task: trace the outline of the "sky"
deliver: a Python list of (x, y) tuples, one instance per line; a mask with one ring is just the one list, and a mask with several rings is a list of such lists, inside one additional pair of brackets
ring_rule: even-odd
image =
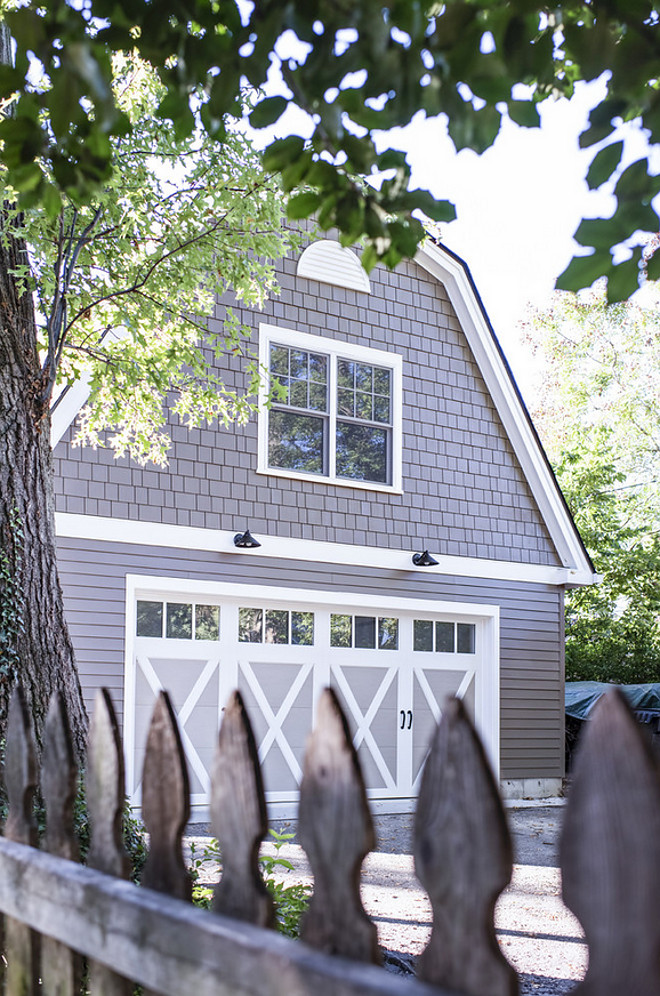
[[(524, 395), (532, 387), (536, 368), (529, 347), (522, 343), (519, 326), (529, 303), (541, 308), (549, 303), (556, 279), (579, 248), (572, 237), (582, 217), (612, 214), (612, 198), (589, 190), (584, 179), (594, 150), (579, 150), (578, 135), (584, 129), (589, 111), (605, 92), (603, 83), (579, 85), (573, 100), (548, 100), (540, 106), (542, 128), (525, 130), (506, 120), (494, 145), (480, 156), (468, 149), (456, 154), (443, 122), (417, 119), (397, 136), (396, 144), (407, 149), (413, 172), (413, 184), (429, 188), (434, 195), (455, 201), (457, 220), (441, 226), (441, 240), (467, 262), (494, 328)], [(647, 151), (641, 136), (630, 134), (626, 143), (625, 160), (626, 164)]]

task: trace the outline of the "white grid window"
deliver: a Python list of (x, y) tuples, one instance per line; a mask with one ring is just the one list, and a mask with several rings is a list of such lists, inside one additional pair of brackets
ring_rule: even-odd
[(401, 360), (398, 355), (262, 324), (260, 331), (260, 357), (262, 369), (268, 372), (267, 384), (262, 388), (259, 445), (259, 472), (289, 477), (321, 479), (344, 485), (383, 490), (401, 490)]

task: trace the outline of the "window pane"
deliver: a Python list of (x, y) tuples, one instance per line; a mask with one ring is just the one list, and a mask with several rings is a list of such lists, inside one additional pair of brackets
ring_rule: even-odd
[(447, 622), (436, 622), (436, 651), (453, 653), (455, 649), (454, 638), (454, 624)]
[(356, 387), (360, 390), (371, 393), (373, 388), (373, 366), (357, 363), (355, 366), (355, 371)]
[(270, 345), (270, 370), (272, 374), (279, 374), (287, 376), (289, 371), (288, 368), (289, 348), (272, 344)]
[(320, 354), (309, 353), (309, 375), (311, 380), (325, 385), (327, 382), (327, 357)]
[(263, 613), (262, 609), (244, 608), (239, 608), (239, 642), (262, 643), (262, 635)]
[(414, 628), (413, 649), (416, 651), (433, 651), (433, 622), (429, 620), (414, 620)]
[(379, 649), (388, 650), (394, 650), (398, 649), (398, 619), (394, 618), (379, 618), (378, 645)]
[(376, 395), (374, 398), (374, 409), (373, 420), (377, 422), (390, 423), (390, 403), (389, 398)]
[(324, 419), (314, 416), (300, 415), (290, 412), (271, 410), (269, 417), (269, 466), (320, 474), (323, 472)]
[(338, 386), (354, 390), (354, 369), (355, 365), (349, 361), (340, 359), (337, 364)]
[(219, 640), (219, 607), (211, 605), (201, 605), (197, 604), (195, 607), (195, 640)]
[(303, 379), (307, 379), (308, 371), (308, 355), (305, 351), (291, 349), (290, 354), (290, 374), (291, 378)]
[(355, 397), (354, 392), (339, 388), (337, 396), (337, 410), (338, 414), (346, 416), (353, 417), (355, 413), (354, 407)]
[(326, 412), (328, 407), (327, 398), (327, 388), (325, 384), (319, 384), (311, 383), (309, 387), (309, 398), (308, 407), (312, 410)]
[(292, 380), (290, 386), (290, 391), (289, 404), (294, 407), (303, 408), (308, 408), (308, 397), (307, 382), (305, 381)]
[(163, 603), (159, 601), (143, 601), (137, 600), (137, 620), (136, 635), (143, 637), (162, 637), (163, 627)]
[(457, 653), (475, 654), (475, 624), (457, 624)]
[(356, 394), (356, 417), (366, 420), (373, 421), (373, 400), (371, 394), (367, 394), (359, 391)]
[(337, 475), (348, 479), (387, 483), (387, 464), (388, 434), (386, 430), (369, 426), (337, 422), (336, 461)]
[(314, 614), (311, 612), (291, 612), (291, 643), (294, 645), (313, 645), (314, 641)]
[(375, 617), (369, 617), (355, 616), (355, 647), (363, 649), (374, 649), (376, 645), (376, 621)]
[(389, 397), (391, 393), (391, 371), (387, 369), (375, 367), (373, 370), (374, 384), (374, 391), (375, 393)]
[(290, 382), (288, 377), (279, 376), (272, 379), (271, 384), (271, 401), (276, 404), (289, 404), (290, 394)]
[(289, 614), (287, 610), (266, 610), (265, 643), (280, 644), (285, 644), (289, 642), (288, 626)]
[(167, 603), (166, 610), (166, 638), (183, 639), (192, 639), (192, 604), (174, 603)]
[(352, 647), (352, 617), (349, 615), (331, 614), (330, 635), (330, 645), (333, 647)]

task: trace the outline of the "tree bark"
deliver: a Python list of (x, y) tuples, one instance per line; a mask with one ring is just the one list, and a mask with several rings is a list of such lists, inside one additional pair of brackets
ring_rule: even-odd
[(26, 245), (21, 237), (20, 223), (10, 222), (4, 210), (0, 222), (0, 736), (4, 736), (9, 696), (15, 681), (21, 681), (34, 724), (38, 747), (40, 751), (50, 695), (57, 688), (64, 696), (76, 752), (81, 759), (85, 748), (87, 720), (72, 645), (67, 628), (56, 561), (53, 484), (50, 439), (49, 397), (44, 397), (43, 381), (37, 348), (37, 334), (32, 294), (19, 286), (11, 271), (27, 261)]

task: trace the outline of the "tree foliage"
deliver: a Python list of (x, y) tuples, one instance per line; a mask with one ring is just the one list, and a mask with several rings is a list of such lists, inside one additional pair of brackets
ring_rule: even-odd
[[(28, 244), (28, 258), (15, 277), (35, 294), (42, 323), (39, 330), (44, 395), (47, 400), (57, 379), (68, 385), (85, 376), (90, 382), (91, 400), (82, 417), (78, 441), (98, 445), (103, 428), (114, 432), (109, 441), (117, 453), (162, 462), (170, 441), (164, 426), (169, 406), (188, 427), (212, 421), (246, 421), (251, 399), (224, 384), (212, 362), (225, 350), (241, 355), (251, 350), (230, 310), (227, 322), (209, 322), (217, 294), (231, 289), (236, 297), (258, 307), (276, 288), (272, 263), (290, 247), (293, 236), (282, 230), (279, 186), (262, 168), (260, 157), (240, 131), (229, 132), (221, 148), (199, 133), (177, 137), (170, 123), (154, 115), (164, 90), (153, 72), (140, 58), (114, 55), (114, 86), (119, 107), (133, 125), (130, 130), (112, 140), (113, 156), (103, 187), (92, 190), (84, 204), (65, 199), (55, 219), (36, 204), (24, 211), (7, 209), (20, 223), (17, 229)], [(251, 359), (252, 394), (256, 395), (258, 369)], [(6, 201), (11, 203), (13, 190), (5, 190)]]
[[(382, 134), (407, 123), (419, 110), (429, 117), (446, 114), (455, 147), (483, 151), (495, 141), (504, 114), (526, 128), (540, 125), (537, 104), (550, 96), (571, 96), (576, 82), (607, 75), (607, 94), (593, 111), (579, 142), (595, 151), (587, 177), (590, 188), (612, 185), (617, 206), (611, 218), (583, 221), (575, 236), (588, 253), (575, 259), (561, 278), (561, 287), (576, 290), (605, 275), (611, 302), (628, 297), (637, 288), (642, 254), (640, 233), (658, 231), (658, 218), (650, 203), (660, 187), (645, 158), (621, 170), (622, 145), (613, 136), (618, 123), (635, 121), (655, 146), (660, 138), (660, 92), (657, 81), (660, 58), (659, 8), (655, 0), (568, 0), (560, 5), (519, 0), (367, 0), (346, 4), (323, 0), (306, 3), (266, 0), (251, 5), (211, 0), (192, 0), (183, 6), (168, 0), (90, 0), (80, 6), (61, 1), (44, 5), (30, 1), (5, 14), (17, 44), (16, 68), (5, 67), (0, 75), (0, 97), (15, 110), (0, 126), (5, 158), (24, 206), (39, 200), (57, 215), (62, 192), (83, 201), (110, 176), (113, 134), (125, 134), (130, 124), (111, 91), (111, 52), (136, 48), (158, 71), (165, 87), (159, 113), (174, 124), (178, 137), (192, 133), (199, 119), (212, 139), (226, 141), (226, 114), (236, 112), (242, 88), (248, 86), (253, 93), (252, 127), (266, 128), (277, 123), (290, 105), (306, 113), (307, 131), (285, 137), (276, 128), (266, 146), (266, 166), (281, 173), (291, 219), (317, 214), (322, 228), (337, 227), (346, 244), (366, 235), (365, 266), (381, 259), (391, 265), (413, 254), (424, 233), (415, 210), (441, 221), (453, 218), (453, 205), (410, 187), (410, 171), (403, 154), (389, 147)], [(30, 52), (40, 60), (48, 83), (40, 87), (30, 82)], [(271, 64), (281, 65), (283, 84), (277, 93), (266, 85)], [(630, 256), (614, 263), (611, 249), (625, 242)], [(364, 184), (362, 179), (377, 174), (387, 177), (379, 187)], [(660, 276), (660, 253), (649, 263), (652, 277)]]
[(527, 325), (529, 337), (544, 360), (545, 376), (535, 404), (534, 415), (561, 486), (595, 566), (604, 578), (598, 585), (568, 591), (566, 601), (566, 675), (569, 680), (595, 680), (628, 683), (660, 680), (660, 437), (660, 322), (657, 307), (630, 302), (608, 307), (602, 291), (581, 299), (569, 294), (557, 294), (552, 309), (531, 315)]

